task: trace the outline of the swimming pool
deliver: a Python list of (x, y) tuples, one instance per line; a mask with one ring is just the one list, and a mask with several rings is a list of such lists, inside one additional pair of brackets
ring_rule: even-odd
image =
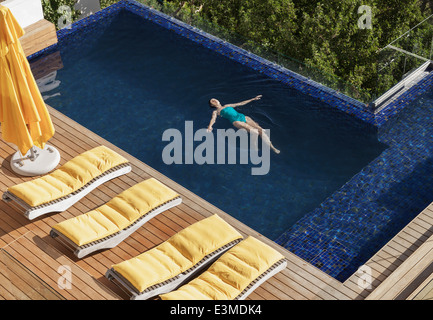
[[(55, 76), (60, 85), (54, 89), (43, 92), (47, 103), (251, 227), (339, 279), (343, 279), (374, 253), (378, 245), (393, 236), (410, 216), (401, 211), (388, 208), (396, 198), (390, 195), (387, 201), (376, 202), (378, 194), (384, 200), (388, 190), (398, 177), (391, 167), (412, 164), (400, 163), (407, 158), (398, 158), (395, 147), (406, 142), (408, 138), (403, 135), (395, 142), (391, 137), (393, 127), (375, 128), (369, 124), (288, 87), (280, 82), (182, 37), (129, 11), (122, 10), (97, 25), (89, 23), (85, 30), (78, 30), (61, 39), (59, 46), (63, 66)], [(173, 128), (184, 131), (185, 121), (193, 121), (195, 129), (207, 127), (211, 113), (207, 103), (213, 96), (225, 103), (237, 102), (258, 95), (263, 94), (263, 99), (239, 109), (271, 130), (271, 139), (281, 151), (280, 155), (271, 154), (270, 173), (263, 176), (251, 176), (251, 165), (166, 165), (161, 158), (162, 152), (167, 143), (161, 140), (164, 130)], [(214, 128), (228, 129), (232, 126), (223, 119), (218, 119)], [(396, 189), (394, 196), (402, 196)], [(418, 210), (418, 203), (412, 211)]]

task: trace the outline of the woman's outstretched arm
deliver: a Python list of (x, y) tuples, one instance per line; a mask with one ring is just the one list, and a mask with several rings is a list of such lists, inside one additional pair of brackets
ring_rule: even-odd
[(212, 131), (212, 127), (213, 125), (216, 121), (218, 113), (216, 109), (215, 111), (213, 111), (211, 120), (209, 125), (207, 129), (208, 132), (211, 132)]
[(224, 107), (233, 107), (242, 106), (247, 104), (253, 101), (261, 99), (262, 95), (259, 95), (255, 97), (254, 98), (237, 103), (224, 105)]

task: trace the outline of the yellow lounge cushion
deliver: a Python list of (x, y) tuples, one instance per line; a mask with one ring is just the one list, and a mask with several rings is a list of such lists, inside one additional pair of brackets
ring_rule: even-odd
[(47, 203), (56, 200), (72, 193), (83, 187), (93, 179), (107, 171), (115, 167), (128, 162), (128, 160), (109, 148), (104, 146), (100, 146), (83, 153), (70, 160), (60, 167), (48, 175), (25, 182), (19, 184), (9, 188), (8, 191), (33, 207)]
[(87, 244), (113, 234), (122, 230), (153, 209), (179, 196), (177, 193), (152, 177), (124, 191), (105, 204), (96, 209), (89, 212), (64, 221), (52, 227), (69, 238), (72, 241), (79, 246)]
[(186, 271), (198, 263), (207, 255), (237, 239), (242, 239), (242, 235), (217, 215), (214, 215), (197, 222), (182, 230), (161, 244), (131, 259), (122, 262), (113, 266), (113, 269), (127, 280), (140, 292), (142, 292), (153, 285), (161, 283), (170, 279)]
[(269, 269), (273, 265), (285, 257), (274, 249), (260, 241), (250, 236), (226, 252), (203, 273), (198, 277), (176, 290), (159, 296), (163, 300), (233, 300), (258, 277)]

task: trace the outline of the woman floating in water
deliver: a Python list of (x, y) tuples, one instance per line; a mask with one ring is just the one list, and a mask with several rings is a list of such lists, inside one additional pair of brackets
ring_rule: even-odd
[(229, 120), (236, 128), (241, 129), (246, 129), (249, 133), (253, 132), (259, 135), (266, 144), (268, 144), (273, 151), (277, 154), (281, 152), (273, 146), (269, 138), (264, 130), (253, 120), (249, 117), (239, 112), (234, 109), (236, 107), (245, 105), (253, 101), (258, 100), (263, 96), (259, 95), (254, 98), (241, 102), (233, 104), (229, 104), (222, 106), (218, 100), (214, 98), (209, 101), (209, 106), (217, 109), (213, 111), (211, 120), (207, 130), (209, 132), (211, 132), (213, 128), (212, 127), (216, 120), (218, 115)]

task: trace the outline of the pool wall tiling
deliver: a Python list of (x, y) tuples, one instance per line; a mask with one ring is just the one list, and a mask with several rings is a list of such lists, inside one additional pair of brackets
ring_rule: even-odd
[(379, 140), (389, 146), (382, 154), (364, 168), (341, 188), (314, 210), (306, 215), (275, 241), (339, 280), (344, 281), (354, 273), (364, 263), (433, 201), (433, 176), (432, 172), (433, 152), (433, 130), (431, 124), (433, 117), (433, 104), (432, 91), (430, 90), (381, 127), (379, 131)]
[(375, 115), (375, 126), (379, 127), (386, 123), (390, 119), (399, 113), (403, 109), (414, 101), (418, 98), (423, 94), (427, 92), (433, 88), (433, 71), (429, 74), (420, 81), (405, 92), (394, 101), (389, 104), (385, 108)]
[[(382, 138), (389, 148), (324, 202), (320, 207), (308, 214), (275, 241), (307, 261), (340, 280), (344, 280), (369, 258), (368, 254), (375, 254), (372, 250), (363, 251), (364, 247), (375, 243), (382, 246), (385, 240), (375, 241), (392, 223), (394, 227), (388, 235), (402, 227), (410, 217), (401, 218), (401, 210), (391, 210), (389, 205), (395, 202), (395, 198), (384, 200), (388, 190), (397, 182), (407, 178), (406, 173), (413, 171), (415, 167), (428, 156), (418, 146), (424, 143), (416, 143), (417, 133), (412, 137), (403, 132), (395, 132), (391, 129)], [(394, 117), (419, 95), (433, 87), (433, 76), (429, 75), (423, 80), (379, 113), (375, 114), (364, 104), (257, 56), (233, 45), (132, 0), (123, 0), (73, 24), (70, 29), (58, 30), (59, 45), (62, 41), (74, 42), (84, 50), (87, 44), (81, 40), (87, 31), (96, 29), (101, 33), (121, 10), (127, 10), (154, 22), (227, 57), (284, 83), (289, 87), (315, 98), (330, 106), (345, 112), (379, 128), (386, 125), (389, 119)], [(397, 188), (393, 191), (396, 197), (405, 197), (401, 205), (412, 205), (414, 215), (425, 202), (418, 202), (418, 198), (406, 195)], [(57, 51), (56, 44), (28, 57), (30, 61), (44, 54)], [(418, 181), (411, 181), (415, 186)], [(382, 201), (374, 200), (382, 197)]]

